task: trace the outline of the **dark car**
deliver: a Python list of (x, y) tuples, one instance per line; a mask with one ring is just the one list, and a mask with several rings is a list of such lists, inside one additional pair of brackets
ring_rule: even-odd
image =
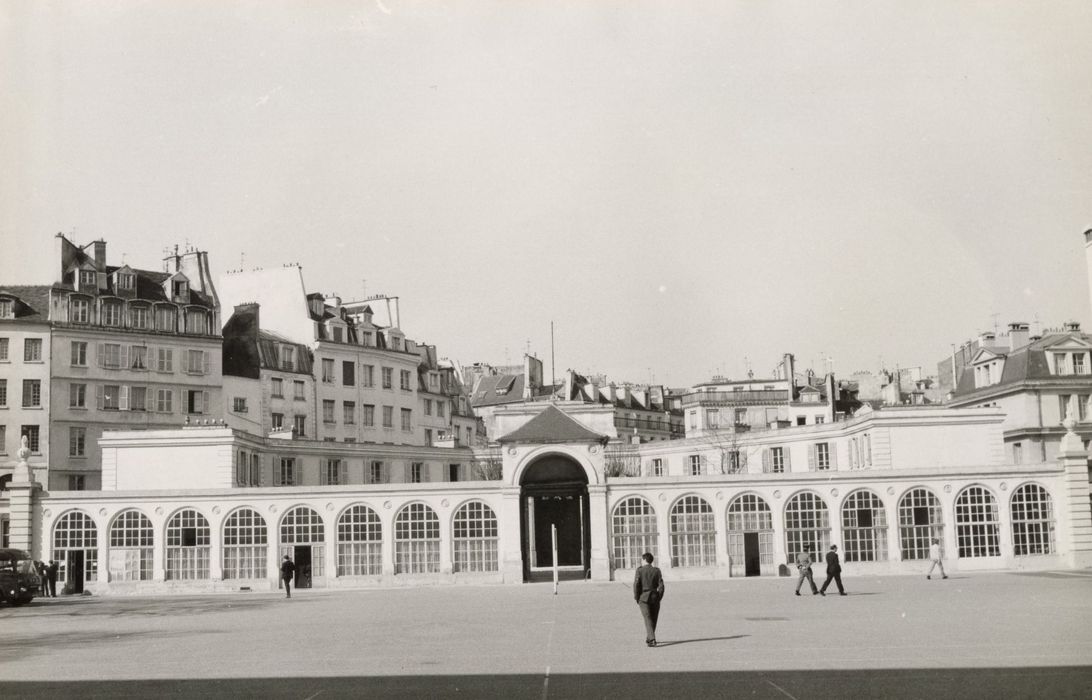
[(34, 562), (28, 552), (16, 549), (5, 548), (0, 550), (0, 601), (6, 601), (13, 605), (22, 605), (31, 601), (38, 592), (41, 584), (40, 579), (35, 570)]

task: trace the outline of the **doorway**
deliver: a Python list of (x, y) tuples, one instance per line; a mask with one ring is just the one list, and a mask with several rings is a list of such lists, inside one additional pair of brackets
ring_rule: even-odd
[(312, 549), (311, 545), (298, 545), (294, 547), (293, 556), (293, 560), (295, 564), (295, 570), (294, 585), (296, 589), (308, 588), (312, 588)]
[(539, 460), (527, 469), (521, 481), (521, 543), (524, 577), (524, 582), (552, 580), (554, 561), (552, 533), (555, 528), (557, 533), (557, 562), (559, 578), (569, 580), (587, 578), (590, 573), (590, 522), (587, 477), (582, 467), (573, 460), (557, 456), (548, 456)]
[(761, 575), (760, 553), (759, 536), (759, 532), (743, 532), (744, 542), (744, 558), (745, 570), (744, 575), (748, 577)]
[(65, 559), (66, 567), (66, 578), (64, 588), (65, 593), (80, 594), (84, 592), (84, 571), (85, 553), (81, 550), (67, 550)]

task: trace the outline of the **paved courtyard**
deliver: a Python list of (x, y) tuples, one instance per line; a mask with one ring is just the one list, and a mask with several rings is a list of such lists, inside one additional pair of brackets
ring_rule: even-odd
[(946, 581), (914, 577), (846, 577), (847, 597), (793, 596), (793, 579), (762, 579), (670, 583), (663, 603), (657, 649), (646, 648), (640, 615), (625, 583), (564, 582), (554, 597), (550, 583), (515, 586), (456, 586), (338, 591), (298, 591), (290, 601), (272, 592), (160, 598), (89, 597), (37, 600), (23, 608), (0, 607), (0, 696), (7, 697), (358, 697), (365, 694), (405, 697), (624, 697), (647, 691), (661, 696), (788, 698), (843, 697), (1092, 697), (1092, 570), (1083, 572), (959, 574)]

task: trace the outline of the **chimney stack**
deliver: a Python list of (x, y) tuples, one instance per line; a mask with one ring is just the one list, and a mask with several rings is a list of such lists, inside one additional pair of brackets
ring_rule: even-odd
[(104, 239), (100, 239), (93, 242), (93, 256), (96, 267), (99, 272), (105, 272), (106, 264), (106, 243)]
[(1014, 350), (1025, 345), (1029, 342), (1029, 324), (1021, 322), (1009, 323), (1009, 330), (1010, 350)]

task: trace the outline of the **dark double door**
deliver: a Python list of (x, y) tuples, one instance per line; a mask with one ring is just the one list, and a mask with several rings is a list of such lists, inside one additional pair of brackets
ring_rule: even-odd
[(761, 576), (761, 561), (759, 539), (759, 532), (745, 532), (743, 535), (745, 576)]
[(587, 489), (585, 483), (547, 486), (525, 486), (521, 495), (521, 520), (522, 550), (525, 581), (552, 580), (554, 560), (552, 538), (552, 527), (557, 529), (557, 561), (560, 579), (582, 579), (587, 576), (590, 565), (590, 524)]

